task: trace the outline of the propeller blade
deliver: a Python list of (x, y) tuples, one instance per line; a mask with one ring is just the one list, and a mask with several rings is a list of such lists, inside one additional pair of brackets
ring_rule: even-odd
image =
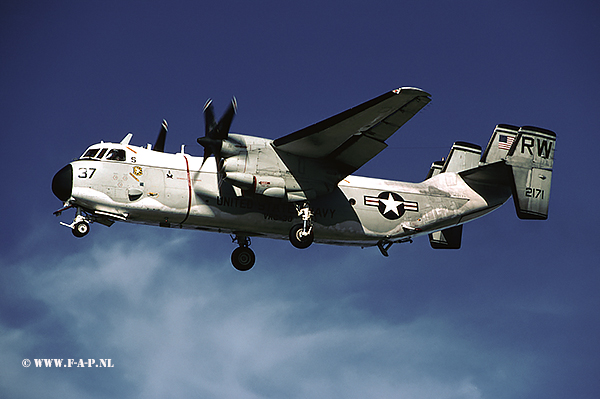
[(204, 106), (203, 111), (205, 123), (205, 137), (211, 137), (211, 133), (217, 125), (215, 118), (214, 109), (212, 103), (212, 99), (208, 99)]
[(220, 140), (208, 137), (204, 136), (206, 137), (201, 137), (196, 140), (200, 145), (204, 147), (204, 151), (203, 160), (201, 165), (201, 169), (202, 168), (207, 159), (212, 155), (215, 155), (215, 160), (217, 164), (217, 169), (219, 169), (220, 162), (222, 158), (221, 156), (222, 140)]
[(156, 141), (153, 148), (155, 150), (153, 151), (164, 152), (164, 148), (166, 139), (166, 135), (168, 130), (168, 126), (167, 121), (163, 119), (162, 126)]
[(222, 159), (221, 152), (223, 140), (227, 139), (233, 118), (237, 111), (237, 101), (234, 96), (229, 106), (218, 122), (215, 121), (214, 111), (211, 98), (206, 102), (203, 110), (205, 121), (205, 136), (197, 139), (198, 144), (204, 147), (204, 154), (201, 168), (211, 155), (215, 156), (218, 173), (220, 174)]
[(227, 139), (228, 135), (232, 122), (233, 118), (237, 111), (237, 101), (235, 97), (233, 97), (226, 111), (219, 121), (217, 126), (216, 133), (216, 138), (221, 139)]

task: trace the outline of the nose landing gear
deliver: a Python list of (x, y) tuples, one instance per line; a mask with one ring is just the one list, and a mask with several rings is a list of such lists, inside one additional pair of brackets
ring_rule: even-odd
[(74, 224), (72, 228), (72, 232), (74, 236), (79, 238), (83, 237), (89, 233), (90, 228), (89, 224), (85, 219)]
[(240, 235), (236, 235), (232, 238), (232, 242), (236, 243), (240, 246), (234, 250), (231, 256), (231, 260), (233, 267), (239, 271), (246, 271), (250, 270), (253, 266), (255, 262), (255, 255), (253, 251), (249, 248), (250, 242), (250, 238), (246, 236)]
[[(71, 228), (73, 235), (78, 238), (82, 238), (88, 234), (90, 230), (90, 224), (92, 221), (85, 213), (81, 208), (77, 208), (76, 215), (72, 223), (68, 224), (63, 222), (60, 222), (61, 225)], [(62, 209), (54, 213), (57, 216), (59, 216), (63, 210), (70, 208), (71, 206)]]

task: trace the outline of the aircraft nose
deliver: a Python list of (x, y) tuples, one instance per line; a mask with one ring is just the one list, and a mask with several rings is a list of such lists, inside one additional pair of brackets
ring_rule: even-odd
[(55, 174), (52, 181), (52, 190), (55, 196), (59, 199), (63, 201), (67, 201), (71, 196), (72, 190), (73, 174), (73, 170), (70, 164), (64, 167)]

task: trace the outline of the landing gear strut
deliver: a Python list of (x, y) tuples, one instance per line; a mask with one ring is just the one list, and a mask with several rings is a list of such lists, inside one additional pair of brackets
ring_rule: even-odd
[(302, 219), (303, 223), (294, 225), (290, 230), (289, 237), (290, 241), (294, 247), (301, 249), (308, 248), (314, 241), (313, 223), (312, 221), (313, 213), (306, 202), (302, 207), (298, 207), (298, 214)]
[(234, 250), (231, 256), (231, 261), (234, 268), (240, 271), (246, 271), (250, 270), (253, 266), (255, 262), (255, 255), (253, 251), (249, 248), (250, 242), (250, 238), (246, 236), (241, 236), (235, 235), (232, 239), (233, 243), (238, 243), (239, 247)]
[[(81, 209), (82, 208), (77, 208), (76, 216), (71, 224), (67, 224), (62, 222), (60, 224), (67, 227), (71, 228), (73, 235), (78, 238), (82, 238), (88, 234), (90, 230), (90, 220)], [(58, 215), (60, 214), (60, 210), (57, 214)]]

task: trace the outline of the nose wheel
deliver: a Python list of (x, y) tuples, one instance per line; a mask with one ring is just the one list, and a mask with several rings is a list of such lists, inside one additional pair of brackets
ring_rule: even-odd
[[(77, 208), (76, 216), (71, 224), (60, 222), (61, 225), (71, 228), (72, 233), (75, 237), (80, 238), (84, 237), (89, 233), (90, 229), (90, 225), (91, 219), (86, 216), (85, 212), (80, 209), (82, 208)], [(62, 210), (70, 208), (66, 207), (54, 213), (58, 216), (61, 214)]]
[(74, 224), (72, 228), (72, 232), (75, 237), (80, 238), (81, 238), (88, 234), (90, 230), (90, 227), (88, 222), (84, 220), (85, 221), (80, 221)]
[(255, 255), (253, 251), (249, 248), (250, 242), (250, 238), (245, 236), (239, 236), (237, 235), (231, 239), (234, 243), (238, 243), (239, 247), (234, 250), (231, 256), (231, 261), (234, 268), (239, 271), (246, 271), (250, 270), (253, 266), (255, 262)]

